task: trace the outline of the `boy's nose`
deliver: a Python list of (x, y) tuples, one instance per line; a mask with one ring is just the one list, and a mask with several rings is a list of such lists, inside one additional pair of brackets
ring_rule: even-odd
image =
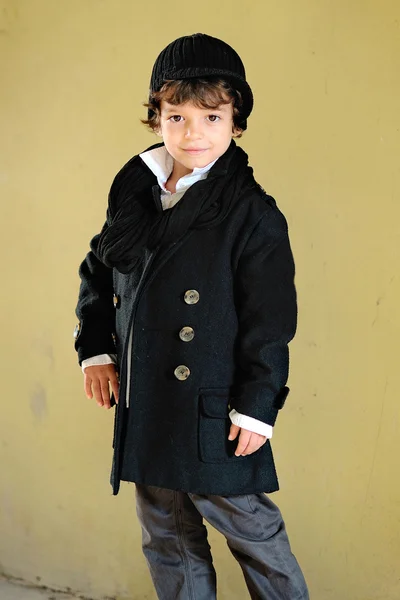
[(187, 122), (185, 129), (185, 138), (190, 139), (198, 139), (202, 137), (202, 133), (200, 125), (193, 122)]

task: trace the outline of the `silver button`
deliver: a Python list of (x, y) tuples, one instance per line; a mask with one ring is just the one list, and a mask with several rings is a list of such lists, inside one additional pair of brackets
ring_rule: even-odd
[(198, 291), (193, 289), (185, 292), (184, 297), (184, 301), (188, 304), (196, 304), (199, 300), (200, 296)]
[(185, 342), (189, 342), (193, 340), (195, 334), (193, 328), (188, 326), (185, 326), (180, 330), (179, 335), (180, 339)]
[(189, 377), (190, 373), (190, 369), (186, 366), (184, 365), (180, 365), (174, 370), (174, 374), (177, 379), (181, 381), (185, 380)]
[(81, 330), (81, 326), (80, 323), (77, 323), (74, 329), (73, 336), (76, 340), (78, 338)]

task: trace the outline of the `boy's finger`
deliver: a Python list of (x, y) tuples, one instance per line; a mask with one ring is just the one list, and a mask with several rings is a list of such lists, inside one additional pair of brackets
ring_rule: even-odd
[(109, 381), (107, 377), (106, 379), (101, 379), (100, 385), (101, 389), (103, 403), (105, 408), (107, 409), (111, 408), (110, 397), (109, 385)]
[(93, 381), (92, 386), (95, 398), (96, 401), (99, 406), (103, 406), (103, 401), (102, 396), (100, 383), (98, 379), (94, 380)]
[(258, 445), (260, 444), (252, 442), (254, 443), (249, 442), (247, 446), (243, 452), (241, 454), (245, 456), (251, 454), (257, 450), (258, 450), (260, 446)]
[(110, 382), (112, 391), (114, 394), (115, 400), (118, 405), (119, 395), (119, 384), (118, 379), (116, 373), (115, 376), (111, 377), (110, 378)]
[(249, 440), (251, 436), (251, 432), (242, 429), (239, 438), (238, 445), (236, 449), (235, 454), (236, 456), (240, 456), (245, 450), (249, 442)]
[(242, 455), (248, 455), (255, 452), (256, 451), (265, 443), (266, 439), (266, 437), (259, 434), (252, 433), (248, 445)]
[(93, 397), (92, 389), (91, 384), (92, 382), (90, 377), (86, 375), (85, 374), (84, 383), (84, 388), (86, 396), (90, 399)]
[(240, 427), (232, 423), (230, 427), (230, 430), (228, 438), (229, 440), (233, 440), (236, 439), (237, 435), (239, 434), (240, 428)]

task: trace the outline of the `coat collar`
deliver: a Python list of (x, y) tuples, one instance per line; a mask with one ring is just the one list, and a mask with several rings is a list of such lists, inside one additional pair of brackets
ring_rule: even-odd
[[(161, 190), (166, 194), (171, 195), (171, 193), (166, 189), (165, 185), (172, 172), (174, 163), (174, 160), (164, 144), (142, 152), (139, 156), (156, 177)], [(182, 177), (177, 181), (176, 188), (176, 193), (184, 192), (192, 185), (198, 181), (205, 179), (216, 160), (201, 168), (195, 167), (192, 172)]]

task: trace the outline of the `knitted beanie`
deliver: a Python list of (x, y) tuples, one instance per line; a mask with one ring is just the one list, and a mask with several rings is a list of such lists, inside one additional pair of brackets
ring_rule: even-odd
[[(246, 81), (245, 69), (243, 63), (235, 50), (224, 41), (202, 33), (199, 33), (178, 38), (161, 51), (154, 64), (151, 77), (149, 98), (151, 102), (152, 93), (160, 90), (165, 81), (193, 78), (205, 78), (215, 76), (225, 80), (236, 90), (240, 92), (243, 103), (240, 109), (239, 122), (241, 129), (247, 129), (247, 118), (253, 109), (253, 95), (250, 87)], [(153, 115), (153, 111), (149, 109), (149, 120)]]

